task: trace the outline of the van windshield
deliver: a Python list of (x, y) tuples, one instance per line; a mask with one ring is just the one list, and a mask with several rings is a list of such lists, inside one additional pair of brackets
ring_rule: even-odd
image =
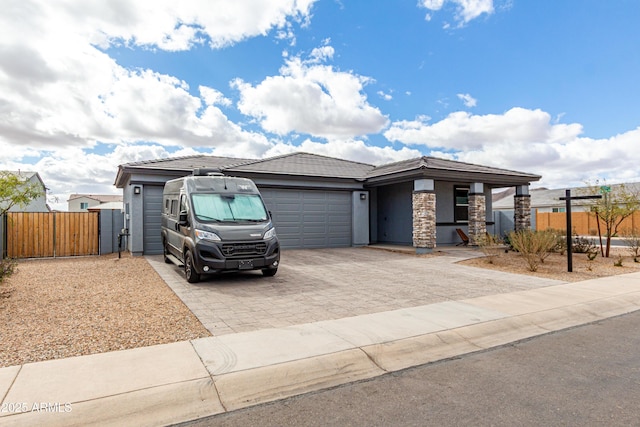
[(206, 221), (220, 221), (224, 222), (243, 221), (259, 222), (267, 220), (267, 213), (260, 197), (254, 194), (210, 194), (202, 193), (200, 194), (192, 194), (193, 207), (195, 215), (199, 220)]

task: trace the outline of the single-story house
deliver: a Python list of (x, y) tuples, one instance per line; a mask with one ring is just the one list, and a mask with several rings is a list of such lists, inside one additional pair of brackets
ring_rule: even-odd
[(90, 208), (94, 208), (107, 203), (114, 204), (118, 204), (122, 205), (123, 199), (122, 195), (87, 194), (86, 194), (71, 194), (67, 202), (69, 212), (87, 212)]
[(21, 179), (27, 185), (35, 185), (41, 192), (40, 196), (32, 200), (25, 206), (14, 205), (9, 210), (9, 212), (50, 212), (50, 208), (47, 204), (46, 193), (47, 189), (43, 181), (37, 172), (29, 171), (1, 171), (0, 174), (5, 175), (14, 175)]
[[(566, 201), (559, 199), (566, 196), (566, 190), (569, 189), (572, 196), (590, 195), (595, 192), (588, 186), (557, 189), (538, 188), (540, 189), (530, 189), (531, 208), (536, 210), (541, 213), (552, 212), (566, 212)], [(628, 183), (624, 184), (613, 184), (594, 189), (596, 194), (603, 194), (604, 191), (615, 193), (624, 187), (625, 191), (637, 194), (640, 194), (640, 183)], [(493, 211), (513, 210), (513, 200), (510, 196), (509, 192), (502, 192), (499, 199), (495, 197), (499, 195), (494, 194)], [(589, 211), (595, 200), (584, 199), (586, 200), (577, 199), (572, 201), (571, 208), (573, 212), (580, 212)]]
[(293, 153), (259, 160), (199, 155), (129, 163), (119, 166), (115, 182), (116, 187), (124, 190), (125, 226), (129, 232), (127, 247), (134, 255), (163, 253), (160, 231), (163, 185), (167, 180), (191, 174), (194, 168), (218, 168), (227, 175), (249, 178), (256, 183), (270, 212), (283, 248), (316, 248), (357, 246), (377, 243), (413, 245), (418, 253), (428, 253), (438, 245), (448, 245), (460, 242), (457, 227), (468, 234), (472, 243), (492, 228), (491, 192), (493, 188), (515, 187), (514, 208), (517, 212), (515, 228), (530, 227), (529, 184), (540, 179), (538, 175), (430, 157), (422, 157), (378, 166), (307, 153)]

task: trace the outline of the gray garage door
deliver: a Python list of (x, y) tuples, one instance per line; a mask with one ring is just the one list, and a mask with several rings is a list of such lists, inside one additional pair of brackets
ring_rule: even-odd
[(155, 186), (145, 185), (144, 190), (143, 210), (144, 212), (143, 248), (144, 254), (162, 254), (161, 231), (161, 216), (162, 198), (163, 186)]
[(261, 193), (268, 208), (272, 213), (278, 236), (283, 248), (310, 248), (343, 247), (351, 246), (352, 227), (351, 192), (343, 191), (297, 190), (269, 189), (260, 189)]

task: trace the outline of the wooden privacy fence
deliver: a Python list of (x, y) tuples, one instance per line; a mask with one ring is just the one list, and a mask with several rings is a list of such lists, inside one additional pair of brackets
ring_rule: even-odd
[(53, 257), (91, 255), (99, 255), (99, 212), (39, 212), (35, 213), (9, 212), (6, 216), (6, 243), (7, 257), (12, 258)]
[[(580, 235), (598, 235), (598, 225), (595, 215), (584, 212), (571, 212), (571, 218), (572, 226), (576, 233)], [(551, 229), (566, 230), (566, 213), (536, 212), (536, 230), (542, 230)], [(632, 230), (640, 234), (640, 210), (624, 220), (618, 228), (619, 234), (622, 235)], [(606, 230), (604, 225), (601, 220), (600, 225), (603, 236)]]

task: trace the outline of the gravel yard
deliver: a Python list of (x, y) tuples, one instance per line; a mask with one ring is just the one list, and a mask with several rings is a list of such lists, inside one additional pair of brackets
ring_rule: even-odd
[(14, 274), (0, 285), (0, 368), (32, 362), (105, 352), (180, 341), (211, 335), (157, 274), (143, 257), (133, 257), (125, 253), (120, 260), (115, 253), (106, 256), (31, 260), (20, 261)]
[[(32, 362), (105, 352), (174, 342), (210, 336), (208, 331), (159, 276), (144, 257), (133, 257), (125, 253), (119, 260), (116, 253), (107, 256), (29, 260), (20, 261), (14, 274), (0, 285), (0, 367), (12, 366)], [(567, 281), (575, 281), (640, 271), (640, 263), (636, 263), (622, 250), (609, 258), (599, 257), (589, 263), (584, 254), (574, 254), (574, 273), (566, 273), (566, 256), (554, 254), (548, 257), (535, 273), (528, 271), (524, 261), (517, 252), (501, 253), (491, 265), (486, 258), (475, 258), (461, 262), (464, 264)], [(618, 254), (625, 256), (622, 268), (614, 266)]]
[[(551, 253), (538, 267), (537, 271), (532, 272), (528, 269), (527, 264), (519, 253), (512, 251), (501, 253), (490, 263), (488, 257), (476, 258), (462, 261), (462, 264), (484, 268), (559, 280), (570, 282), (582, 281), (596, 278), (636, 272), (640, 272), (640, 263), (634, 262), (627, 249), (619, 248), (612, 248), (609, 259), (598, 255), (594, 260), (589, 261), (585, 253), (574, 253), (572, 258), (573, 272), (569, 273), (567, 269), (567, 254)], [(622, 256), (622, 266), (614, 265), (618, 260)]]

